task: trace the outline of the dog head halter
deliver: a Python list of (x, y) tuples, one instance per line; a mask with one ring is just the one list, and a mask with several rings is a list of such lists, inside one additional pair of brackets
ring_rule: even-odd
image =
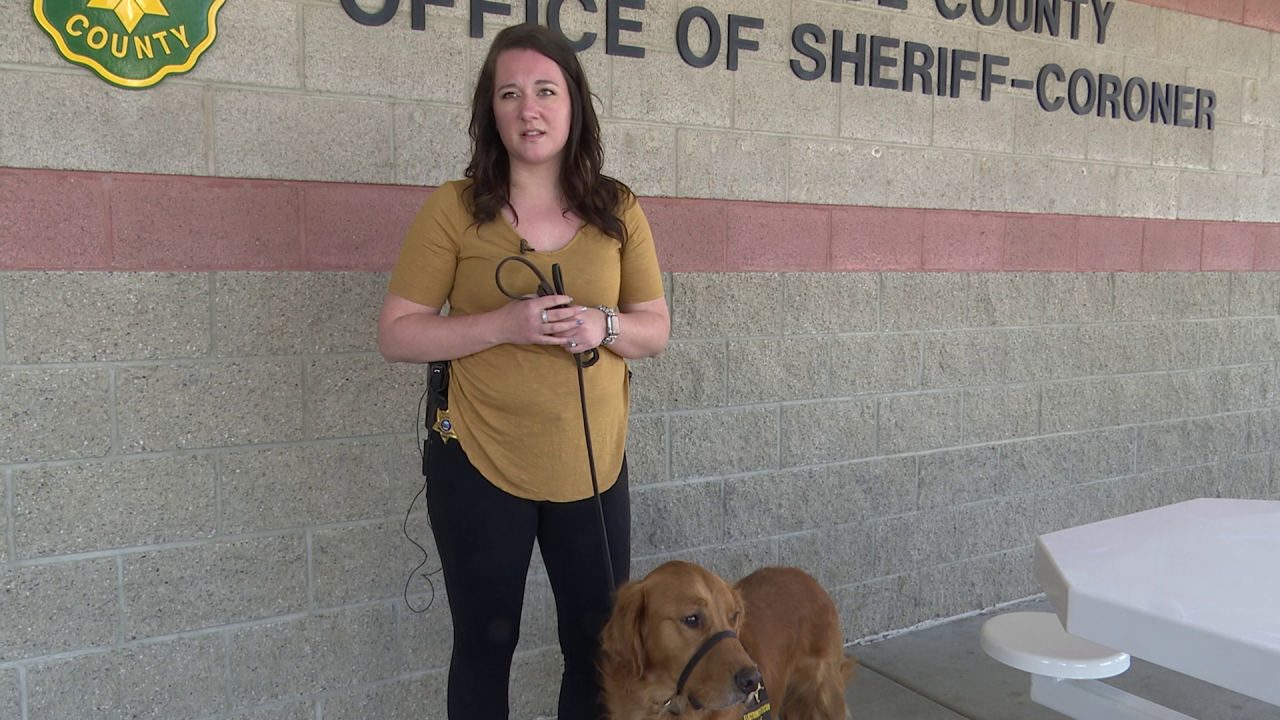
[[(684, 694), (684, 687), (696, 665), (719, 642), (724, 639), (738, 636), (731, 630), (725, 630), (708, 637), (690, 659), (684, 668), (677, 684), (676, 693), (663, 705), (663, 710), (673, 715), (681, 715), (681, 707), (674, 701)], [(748, 714), (743, 717), (749, 717), (753, 720), (767, 720), (770, 716), (768, 698), (761, 683), (749, 698)], [(697, 710), (704, 708), (693, 696), (687, 696), (691, 707)]]
[[(676, 699), (684, 694), (684, 686), (698, 662), (720, 641), (730, 637), (737, 637), (733, 630), (724, 630), (709, 637), (697, 650), (686, 664), (678, 681), (675, 694), (664, 704), (663, 709), (674, 715), (680, 714), (679, 706), (674, 704)], [(702, 709), (701, 705), (693, 698), (689, 698), (690, 704), (696, 709)]]

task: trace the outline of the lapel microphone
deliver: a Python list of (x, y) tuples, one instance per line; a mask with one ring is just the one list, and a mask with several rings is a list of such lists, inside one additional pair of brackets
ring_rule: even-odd
[(534, 249), (529, 245), (525, 239), (521, 238), (520, 243), (520, 254), (526, 254), (534, 251)]

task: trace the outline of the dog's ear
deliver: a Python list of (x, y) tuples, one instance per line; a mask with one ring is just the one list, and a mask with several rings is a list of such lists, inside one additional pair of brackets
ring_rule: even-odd
[(644, 633), (646, 629), (644, 588), (641, 582), (630, 582), (619, 588), (613, 612), (602, 633), (602, 651), (606, 657), (621, 666), (623, 671), (638, 678), (643, 674), (645, 657), (644, 642)]
[(745, 604), (741, 595), (738, 589), (735, 587), (730, 589), (734, 605), (730, 620), (731, 618), (732, 629), (736, 632), (740, 632), (743, 623), (745, 619)]

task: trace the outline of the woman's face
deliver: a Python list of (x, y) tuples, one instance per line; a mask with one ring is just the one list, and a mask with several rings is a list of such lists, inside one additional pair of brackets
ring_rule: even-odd
[(497, 57), (493, 104), (495, 120), (503, 143), (508, 152), (512, 169), (535, 170), (549, 167), (558, 170), (569, 133), (572, 119), (571, 99), (564, 75), (557, 63), (536, 51), (528, 49), (512, 49), (503, 52)]

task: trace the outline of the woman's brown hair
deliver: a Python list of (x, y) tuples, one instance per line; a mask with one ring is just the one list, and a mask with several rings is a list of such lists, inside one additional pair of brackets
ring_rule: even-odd
[(493, 110), (493, 98), (497, 59), (502, 52), (513, 49), (530, 49), (557, 63), (565, 77), (571, 102), (572, 119), (560, 169), (560, 186), (567, 205), (566, 211), (571, 211), (609, 236), (621, 241), (625, 240), (626, 229), (617, 214), (620, 204), (631, 197), (631, 191), (621, 182), (602, 174), (603, 158), (599, 123), (592, 102), (588, 82), (574, 51), (560, 34), (546, 27), (528, 23), (504, 28), (494, 39), (480, 73), (473, 98), (470, 134), (472, 141), (472, 159), (464, 174), (474, 180), (469, 194), (472, 214), (479, 223), (491, 222), (510, 201), (510, 167), (508, 154), (499, 134)]

